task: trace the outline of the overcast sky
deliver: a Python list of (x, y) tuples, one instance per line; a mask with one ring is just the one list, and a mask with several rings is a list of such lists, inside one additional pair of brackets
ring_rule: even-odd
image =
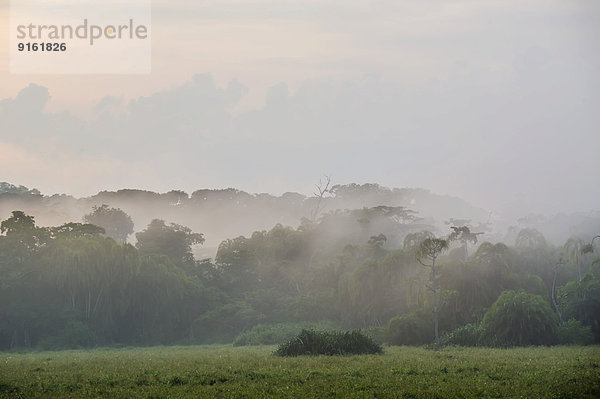
[[(0, 56), (0, 180), (35, 187), (47, 194), (66, 193), (81, 196), (107, 189), (136, 188), (158, 190), (234, 187), (253, 192), (297, 191), (310, 195), (313, 185), (324, 173), (332, 176), (334, 183), (375, 182), (392, 187), (423, 187), (442, 194), (457, 195), (490, 210), (550, 213), (600, 209), (600, 8), (598, 1), (410, 1), (154, 0), (152, 14), (152, 75), (11, 75), (8, 71), (8, 30), (1, 30)], [(7, 0), (0, 0), (0, 19), (8, 20)]]

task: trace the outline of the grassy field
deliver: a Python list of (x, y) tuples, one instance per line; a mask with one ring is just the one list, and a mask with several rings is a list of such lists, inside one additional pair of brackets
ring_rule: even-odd
[(570, 347), (502, 349), (449, 348), (436, 352), (420, 348), (394, 347), (385, 348), (385, 355), (281, 358), (272, 355), (274, 347), (208, 347), (166, 347), (25, 353), (0, 353), (0, 398), (93, 398), (97, 397), (124, 398), (138, 397), (151, 398), (265, 398), (457, 398), (461, 397), (520, 398), (600, 398), (600, 347)]

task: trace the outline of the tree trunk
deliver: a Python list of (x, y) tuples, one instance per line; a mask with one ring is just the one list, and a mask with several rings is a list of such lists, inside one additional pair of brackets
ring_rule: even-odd
[(434, 300), (434, 318), (435, 340), (435, 351), (439, 350), (439, 342), (438, 323), (438, 319), (437, 296), (436, 284), (435, 263), (435, 256), (432, 260), (432, 269)]
[(91, 291), (92, 290), (88, 289), (88, 296), (86, 306), (86, 319), (88, 319), (90, 318), (91, 300)]
[(96, 298), (95, 304), (93, 309), (93, 313), (95, 314), (97, 310), (98, 304), (99, 306), (100, 299), (102, 295), (104, 290), (105, 284), (103, 284), (100, 289), (98, 294)]

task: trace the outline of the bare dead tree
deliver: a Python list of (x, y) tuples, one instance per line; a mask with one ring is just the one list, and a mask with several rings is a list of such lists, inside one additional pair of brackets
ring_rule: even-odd
[(316, 191), (313, 193), (317, 200), (315, 207), (311, 212), (311, 221), (315, 222), (325, 206), (324, 201), (325, 195), (329, 194), (331, 190), (331, 178), (329, 175), (325, 175), (324, 178), (326, 180), (320, 179), (319, 180), (318, 184), (315, 185)]

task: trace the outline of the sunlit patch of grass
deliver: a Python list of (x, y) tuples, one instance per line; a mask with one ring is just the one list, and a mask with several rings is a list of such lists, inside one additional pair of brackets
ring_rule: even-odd
[(290, 358), (272, 356), (275, 347), (196, 346), (192, 347), (169, 347), (106, 349), (16, 354), (0, 352), (0, 398), (76, 398), (97, 397), (116, 398), (259, 397), (296, 398), (332, 397), (349, 398), (386, 397), (397, 398), (514, 397), (543, 398), (600, 398), (600, 347), (551, 347), (503, 349), (469, 348), (447, 348), (437, 352), (421, 348), (386, 347), (383, 355), (294, 357)]

